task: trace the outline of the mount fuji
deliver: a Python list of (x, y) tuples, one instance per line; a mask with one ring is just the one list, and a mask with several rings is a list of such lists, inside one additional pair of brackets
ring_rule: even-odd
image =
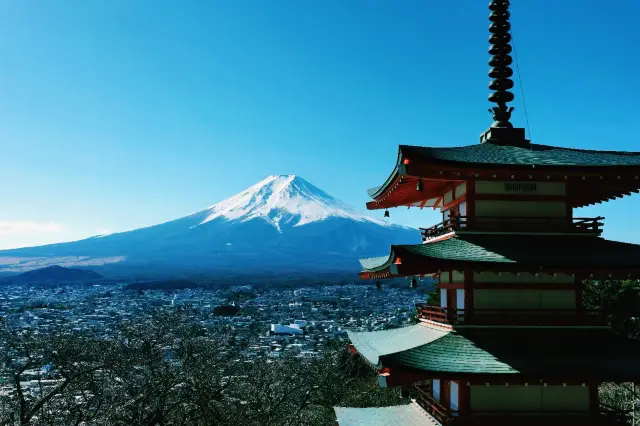
[(0, 272), (19, 272), (51, 265), (92, 267), (107, 272), (125, 268), (129, 270), (168, 271), (173, 269), (192, 272), (257, 273), (265, 272), (278, 273), (321, 271), (329, 272), (346, 271), (356, 272), (359, 266), (356, 259), (388, 252), (390, 244), (418, 243), (421, 235), (414, 229), (393, 224), (358, 213), (350, 207), (298, 176), (290, 175), (270, 176), (236, 195), (193, 214), (161, 224), (131, 231), (98, 236), (79, 241), (26, 248), (0, 251)]

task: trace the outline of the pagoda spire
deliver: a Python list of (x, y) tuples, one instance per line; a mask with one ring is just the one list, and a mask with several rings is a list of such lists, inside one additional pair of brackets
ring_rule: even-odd
[(490, 45), (489, 52), (491, 56), (489, 61), (490, 69), (488, 74), (491, 79), (489, 86), (491, 92), (488, 97), (489, 101), (497, 105), (488, 110), (493, 114), (494, 121), (488, 130), (483, 133), (480, 138), (481, 143), (489, 142), (495, 144), (525, 147), (529, 145), (529, 141), (525, 138), (525, 128), (515, 128), (510, 121), (514, 107), (506, 105), (514, 100), (514, 94), (510, 91), (514, 86), (512, 79), (513, 71), (510, 66), (513, 61), (511, 54), (512, 50), (509, 18), (510, 14), (509, 10), (510, 0), (492, 0), (489, 5), (490, 13), (489, 19), (491, 23), (489, 27), (490, 34), (489, 41)]
[(493, 113), (494, 122), (490, 127), (497, 128), (512, 128), (513, 126), (509, 121), (514, 107), (508, 107), (506, 104), (514, 100), (514, 94), (508, 90), (513, 89), (514, 83), (510, 78), (513, 74), (513, 70), (510, 66), (512, 63), (512, 58), (510, 54), (512, 50), (510, 43), (511, 39), (509, 18), (511, 13), (508, 10), (510, 4), (509, 0), (494, 0), (488, 5), (491, 12), (489, 18), (491, 22), (489, 29), (491, 35), (489, 39), (490, 44), (489, 53), (492, 55), (489, 62), (491, 67), (488, 75), (492, 79), (488, 87), (492, 90), (488, 98), (490, 101), (498, 104), (489, 111)]

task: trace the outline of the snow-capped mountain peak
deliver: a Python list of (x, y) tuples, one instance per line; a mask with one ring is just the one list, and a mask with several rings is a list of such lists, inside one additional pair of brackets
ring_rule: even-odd
[(345, 204), (298, 176), (292, 175), (271, 175), (256, 184), (233, 196), (208, 208), (200, 213), (206, 213), (200, 225), (218, 218), (243, 222), (257, 218), (262, 218), (279, 230), (285, 225), (290, 226), (299, 226), (333, 217), (347, 218), (359, 221), (371, 222), (384, 226), (389, 226), (387, 222), (359, 214)]
[(99, 267), (103, 270), (112, 270), (118, 276), (143, 273), (158, 279), (169, 273), (179, 276), (192, 273), (229, 274), (238, 273), (243, 274), (305, 272), (354, 271), (359, 267), (356, 259), (388, 253), (389, 246), (395, 244), (419, 244), (421, 235), (416, 229), (395, 225), (363, 215), (301, 178), (289, 175), (281, 176), (270, 176), (232, 197), (196, 213), (152, 226), (72, 242), (29, 248), (0, 251), (0, 272), (29, 270), (56, 264), (66, 266)]

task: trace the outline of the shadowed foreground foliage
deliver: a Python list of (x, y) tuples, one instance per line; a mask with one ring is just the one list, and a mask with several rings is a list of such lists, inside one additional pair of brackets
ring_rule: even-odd
[(103, 339), (77, 332), (60, 331), (43, 334), (28, 330), (15, 331), (2, 324), (0, 332), (0, 388), (0, 425), (145, 425), (335, 425), (333, 406), (369, 406), (390, 405), (402, 402), (399, 391), (377, 389), (374, 372), (339, 344), (320, 359), (309, 359), (290, 356), (274, 360), (248, 358), (242, 355), (233, 330), (225, 329), (210, 332), (190, 322), (188, 312), (156, 312), (147, 318), (121, 325), (115, 336)]
[[(587, 309), (601, 309), (612, 329), (617, 333), (630, 338), (640, 338), (640, 280), (606, 280), (604, 281), (586, 281), (583, 294), (583, 303)], [(604, 383), (599, 390), (600, 401), (603, 406), (612, 408), (628, 414), (628, 424), (640, 425), (640, 387), (630, 383), (615, 384), (611, 383)]]
[(583, 303), (587, 309), (601, 309), (612, 327), (614, 331), (622, 335), (634, 338), (640, 338), (640, 280), (626, 280), (620, 281), (609, 280), (605, 281), (586, 281), (583, 294)]

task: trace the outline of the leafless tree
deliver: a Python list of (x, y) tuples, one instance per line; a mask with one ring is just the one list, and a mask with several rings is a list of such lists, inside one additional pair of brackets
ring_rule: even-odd
[[(333, 425), (335, 421), (333, 410), (334, 405), (369, 406), (390, 405), (401, 401), (399, 391), (377, 389), (374, 372), (357, 357), (347, 352), (343, 344), (327, 350), (322, 359), (304, 358), (293, 352), (276, 359), (244, 356), (231, 329), (206, 330), (194, 323), (190, 311), (159, 311), (124, 324), (108, 339), (72, 332), (60, 331), (44, 335), (24, 330), (16, 332), (4, 326), (0, 335), (2, 362), (0, 377), (7, 377), (13, 392), (3, 397), (0, 425), (13, 426), (111, 425), (116, 426), (220, 426), (276, 424), (286, 426)], [(25, 382), (30, 377), (36, 377), (37, 385)]]

